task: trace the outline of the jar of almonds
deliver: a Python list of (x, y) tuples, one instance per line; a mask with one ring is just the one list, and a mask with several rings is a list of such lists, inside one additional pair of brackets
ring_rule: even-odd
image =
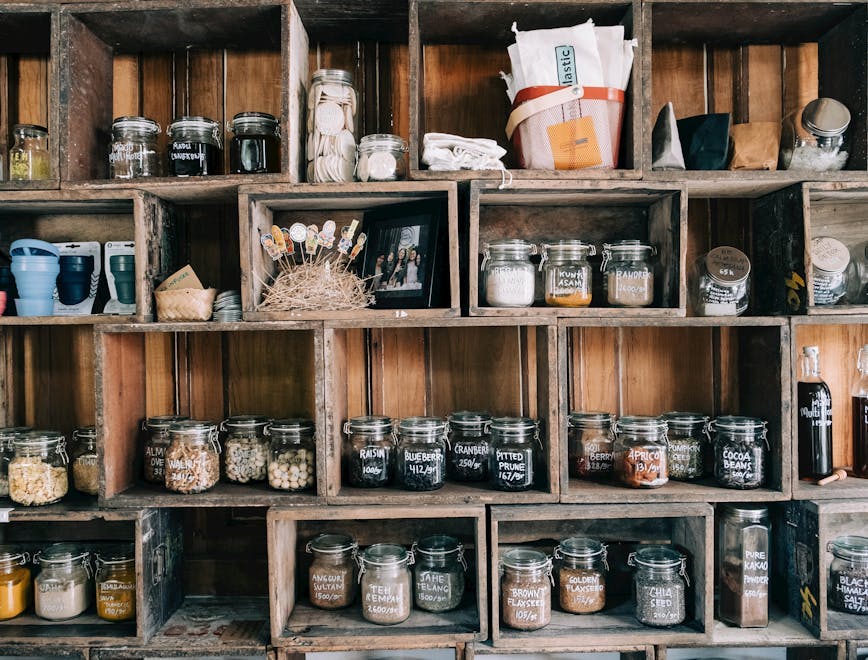
[(263, 481), (266, 477), (268, 449), (267, 427), (270, 421), (265, 415), (240, 415), (230, 417), (222, 422), (221, 429), (227, 433), (224, 443), (223, 461), (226, 479), (232, 482), (243, 483), (254, 481)]
[(30, 431), (17, 436), (13, 439), (14, 457), (8, 467), (9, 485), (9, 496), (16, 503), (29, 506), (50, 504), (60, 500), (68, 493), (68, 477), (67, 468), (69, 460), (66, 451), (65, 437), (61, 433), (50, 431)]
[(279, 490), (298, 491), (314, 488), (316, 482), (314, 424), (310, 419), (297, 418), (275, 420), (270, 424), (269, 431), (271, 437), (268, 458), (268, 482), (271, 487)]
[(219, 481), (220, 467), (219, 463), (220, 445), (218, 439), (218, 429), (216, 425), (208, 421), (187, 420), (177, 422), (169, 428), (170, 443), (165, 456), (165, 485), (168, 490), (184, 494), (199, 493), (211, 488)]

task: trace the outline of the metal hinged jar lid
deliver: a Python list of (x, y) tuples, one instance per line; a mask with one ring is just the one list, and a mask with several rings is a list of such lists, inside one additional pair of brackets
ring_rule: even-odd
[(441, 418), (435, 417), (418, 416), (405, 418), (399, 422), (398, 431), (400, 436), (411, 436), (415, 438), (434, 437), (434, 438), (442, 436), (446, 433), (448, 426), (447, 422)]
[(568, 426), (576, 428), (585, 429), (589, 428), (593, 429), (597, 429), (601, 428), (606, 429), (611, 427), (615, 420), (615, 416), (611, 413), (598, 411), (572, 411), (568, 417)]
[(167, 135), (173, 140), (188, 139), (188, 136), (195, 136), (201, 138), (206, 136), (210, 137), (213, 143), (220, 147), (220, 124), (216, 121), (206, 117), (200, 116), (181, 116), (170, 123), (166, 130)]
[(279, 120), (269, 113), (261, 112), (240, 112), (235, 115), (232, 120), (228, 123), (227, 128), (236, 134), (271, 134), (277, 137), (280, 135)]
[(311, 78), (312, 83), (336, 83), (352, 85), (353, 81), (353, 77), (350, 71), (339, 69), (329, 69), (325, 68), (314, 71)]
[(183, 437), (185, 440), (200, 441), (210, 440), (218, 452), (220, 447), (217, 442), (218, 426), (212, 422), (199, 420), (182, 420), (172, 424), (169, 429), (170, 435)]
[(513, 548), (501, 552), (500, 562), (502, 567), (524, 572), (543, 571), (550, 571), (552, 565), (550, 557), (539, 551), (523, 548)]
[(87, 564), (90, 555), (89, 551), (74, 543), (56, 543), (48, 546), (37, 552), (33, 559), (34, 563), (43, 564), (56, 565), (77, 563)]
[(748, 277), (751, 270), (751, 265), (747, 256), (741, 251), (736, 248), (728, 246), (719, 246), (709, 251), (704, 259), (706, 270), (709, 276), (718, 283), (726, 285), (733, 285), (743, 283)]
[(813, 268), (826, 273), (833, 274), (837, 274), (846, 270), (850, 262), (850, 253), (845, 244), (837, 239), (830, 237), (817, 237), (812, 239), (811, 244), (811, 260)]
[(149, 417), (144, 420), (143, 426), (146, 430), (155, 431), (168, 431), (171, 426), (177, 422), (189, 420), (189, 416), (179, 415), (162, 415)]
[(601, 560), (605, 562), (607, 557), (607, 546), (599, 541), (589, 537), (577, 536), (563, 539), (554, 550), (554, 555), (556, 559), (564, 556), (579, 560), (592, 561)]
[(369, 546), (359, 556), (359, 562), (362, 567), (366, 565), (378, 567), (391, 567), (398, 566), (405, 563), (413, 564), (413, 554), (401, 545), (385, 543), (380, 543)]
[(834, 99), (828, 98), (818, 98), (808, 103), (802, 111), (801, 123), (805, 130), (819, 137), (835, 137), (845, 132), (851, 120), (850, 112), (845, 105)]
[(349, 535), (338, 533), (322, 533), (310, 540), (306, 545), (306, 550), (308, 553), (313, 552), (324, 554), (341, 554), (349, 552), (355, 553), (358, 547), (357, 542)]
[(349, 435), (357, 433), (380, 434), (393, 431), (393, 421), (390, 417), (384, 416), (375, 416), (362, 416), (350, 418), (344, 425), (344, 434)]
[(271, 421), (268, 427), (268, 431), (273, 435), (308, 435), (313, 433), (315, 429), (315, 424), (311, 419), (305, 418), (284, 418)]
[(490, 428), (492, 432), (504, 436), (509, 436), (512, 438), (528, 438), (538, 435), (539, 423), (537, 420), (526, 417), (496, 417), (491, 420)]
[(400, 136), (393, 134), (382, 134), (378, 133), (363, 136), (360, 141), (358, 147), (359, 152), (385, 151), (404, 152), (408, 149), (406, 141)]
[(7, 567), (18, 565), (25, 565), (30, 561), (30, 557), (29, 553), (21, 550), (14, 546), (2, 545), (0, 548), (0, 566)]
[(855, 535), (845, 535), (837, 538), (827, 544), (827, 550), (832, 553), (835, 557), (853, 562), (864, 563), (868, 563), (868, 537)]
[(425, 537), (413, 544), (413, 550), (424, 555), (441, 556), (461, 552), (464, 548), (457, 538), (447, 535), (438, 534)]
[(668, 430), (668, 422), (661, 417), (645, 416), (623, 416), (619, 418), (615, 424), (615, 429), (617, 433), (664, 433)]
[(483, 260), (480, 268), (484, 270), (488, 262), (493, 259), (522, 260), (520, 261), (529, 260), (529, 256), (538, 254), (538, 246), (534, 243), (521, 239), (498, 239), (483, 244), (482, 248)]
[(33, 430), (32, 427), (26, 426), (20, 426), (16, 427), (10, 427), (0, 428), (0, 449), (2, 449), (5, 445), (12, 446), (12, 441), (18, 436)]
[(21, 433), (12, 438), (12, 445), (16, 448), (32, 449), (45, 448), (56, 446), (58, 450), (62, 450), (65, 446), (65, 437), (62, 433), (54, 431), (38, 430), (33, 430)]
[(264, 430), (266, 426), (271, 422), (270, 418), (265, 415), (253, 414), (239, 415), (231, 416), (222, 422), (222, 426), (224, 430), (235, 431)]
[(541, 264), (547, 261), (554, 264), (577, 261), (586, 260), (588, 256), (592, 256), (596, 255), (596, 247), (592, 244), (576, 239), (566, 239), (548, 243), (544, 243), (540, 245), (540, 250), (542, 257)]
[(48, 129), (44, 126), (33, 124), (13, 124), (13, 135), (17, 137), (28, 138), (48, 138)]
[(133, 543), (115, 543), (100, 549), (95, 554), (95, 560), (97, 564), (124, 564), (134, 562), (135, 558), (135, 547)]
[(702, 413), (674, 411), (664, 412), (661, 417), (666, 420), (669, 429), (676, 430), (692, 430), (699, 426), (701, 431), (706, 431), (710, 418)]
[(480, 411), (457, 411), (450, 414), (447, 418), (450, 427), (460, 429), (464, 431), (468, 430), (473, 431), (485, 431), (491, 420), (491, 416), (489, 413)]
[(161, 130), (159, 123), (154, 120), (141, 116), (122, 116), (114, 119), (112, 125), (112, 132), (118, 131), (123, 132), (127, 131), (148, 134), (155, 136), (159, 134)]
[(765, 432), (767, 423), (762, 419), (755, 417), (726, 415), (717, 417), (709, 423), (709, 429), (717, 431), (720, 430), (732, 433), (748, 433), (753, 434), (759, 431)]
[(658, 569), (671, 569), (683, 567), (686, 558), (683, 554), (671, 546), (661, 545), (648, 545), (641, 547), (628, 555), (628, 565), (639, 568)]
[(763, 523), (767, 523), (769, 518), (768, 508), (762, 505), (730, 504), (725, 504), (721, 506), (721, 514), (724, 518), (742, 522), (746, 522), (758, 524)]

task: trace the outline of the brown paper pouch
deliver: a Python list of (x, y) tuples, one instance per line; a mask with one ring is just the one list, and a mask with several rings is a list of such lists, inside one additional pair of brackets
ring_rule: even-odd
[(596, 166), (602, 164), (602, 159), (592, 117), (588, 116), (553, 125), (547, 127), (548, 135), (554, 161), (555, 169), (578, 169)]
[(729, 170), (776, 170), (780, 145), (781, 126), (779, 122), (754, 122), (750, 123), (740, 124), (731, 126), (732, 156), (729, 166)]

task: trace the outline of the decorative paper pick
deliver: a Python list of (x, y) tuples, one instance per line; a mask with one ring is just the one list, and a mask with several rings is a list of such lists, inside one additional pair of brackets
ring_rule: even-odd
[(365, 233), (359, 233), (356, 244), (353, 248), (350, 257), (350, 261), (354, 260), (358, 255), (363, 248), (367, 238)]
[(283, 234), (281, 230), (277, 225), (273, 225), (271, 229), (271, 233), (274, 242), (277, 247), (282, 253), (286, 253), (286, 242), (284, 238)]
[(271, 234), (265, 234), (260, 237), (261, 244), (273, 261), (281, 258), (282, 252), (277, 246)]
[(294, 242), (291, 237), (290, 230), (284, 227), (280, 230), (284, 238), (286, 249), (286, 254), (290, 255), (294, 254), (295, 250), (294, 246)]
[(350, 235), (351, 226), (344, 226), (341, 230), (341, 237), (338, 243), (338, 251), (342, 254), (347, 255), (352, 246), (351, 233)]
[(357, 219), (353, 219), (348, 227), (347, 239), (351, 241), (354, 238), (356, 230), (357, 230), (359, 222)]
[(331, 220), (327, 220), (323, 226), (323, 230), (319, 233), (317, 238), (319, 245), (320, 245), (328, 249), (332, 249), (334, 242), (336, 224)]
[(308, 255), (315, 255), (317, 251), (318, 245), (317, 237), (318, 231), (317, 225), (313, 224), (307, 226), (305, 244), (305, 250)]

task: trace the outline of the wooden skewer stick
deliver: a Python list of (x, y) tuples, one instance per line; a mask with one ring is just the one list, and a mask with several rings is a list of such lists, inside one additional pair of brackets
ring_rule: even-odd
[(832, 474), (818, 481), (816, 485), (823, 486), (833, 482), (846, 479), (848, 476), (847, 472), (843, 469), (838, 468)]

